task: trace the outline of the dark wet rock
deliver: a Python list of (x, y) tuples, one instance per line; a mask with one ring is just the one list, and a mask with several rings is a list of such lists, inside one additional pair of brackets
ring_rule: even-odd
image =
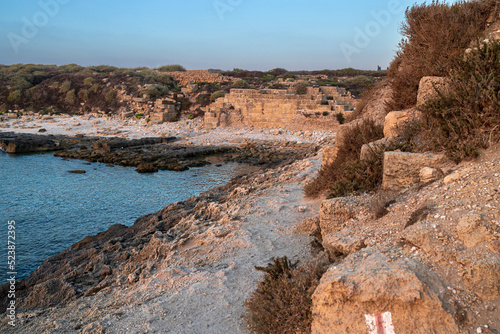
[(84, 170), (71, 170), (67, 172), (69, 173), (78, 174), (83, 174), (87, 172)]
[(142, 163), (140, 164), (139, 164), (136, 170), (139, 173), (153, 173), (158, 172), (158, 169), (154, 164), (150, 163)]
[(42, 128), (38, 130), (39, 133), (43, 133), (47, 132), (47, 130), (43, 128)]

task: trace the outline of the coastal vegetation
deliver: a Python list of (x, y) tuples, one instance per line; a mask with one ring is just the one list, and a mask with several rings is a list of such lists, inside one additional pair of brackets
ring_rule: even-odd
[[(377, 190), (382, 182), (382, 161), (384, 151), (429, 152), (445, 152), (449, 159), (456, 162), (477, 157), (480, 149), (488, 147), (493, 139), (499, 137), (500, 117), (499, 109), (500, 42), (479, 43), (494, 2), (486, 0), (474, 2), (461, 2), (451, 5), (435, 1), (429, 4), (415, 5), (407, 10), (402, 32), (405, 38), (400, 44), (400, 48), (388, 72), (388, 77), (392, 92), (392, 98), (387, 104), (388, 111), (415, 107), (420, 79), (425, 76), (446, 76), (448, 81), (447, 90), (437, 92), (438, 96), (417, 108), (422, 114), (421, 119), (410, 122), (399, 130), (400, 138), (388, 145), (377, 146), (379, 151), (373, 153), (370, 160), (361, 161), (359, 156), (362, 146), (383, 137), (382, 129), (369, 120), (359, 119), (356, 124), (345, 129), (345, 134), (337, 144), (338, 150), (336, 161), (321, 170), (317, 178), (304, 187), (307, 196), (315, 196), (326, 193), (330, 198)], [(376, 85), (364, 93), (356, 111), (349, 121), (360, 116), (381, 86)], [(443, 27), (437, 30), (435, 24)], [(434, 20), (440, 16), (444, 20)]]

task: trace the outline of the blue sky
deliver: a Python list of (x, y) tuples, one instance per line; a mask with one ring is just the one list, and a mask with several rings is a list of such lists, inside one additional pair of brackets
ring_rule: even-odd
[(121, 0), (0, 0), (0, 64), (23, 63), (61, 64), (76, 63), (84, 66), (105, 64), (123, 67), (149, 66), (154, 67), (169, 64), (180, 64), (189, 69), (233, 69), (266, 70), (281, 67), (291, 70), (336, 69), (350, 67), (375, 70), (377, 66), (387, 67), (392, 59), (400, 39), (399, 30), (406, 8), (416, 2), (408, 0), (233, 0), (160, 0), (127, 1)]

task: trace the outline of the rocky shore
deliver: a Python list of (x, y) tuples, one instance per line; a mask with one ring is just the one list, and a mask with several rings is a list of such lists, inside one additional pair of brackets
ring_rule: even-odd
[[(41, 333), (129, 333), (160, 332), (191, 333), (247, 333), (242, 303), (253, 289), (260, 275), (253, 267), (268, 262), (272, 256), (288, 256), (305, 262), (312, 257), (310, 247), (311, 237), (294, 233), (294, 226), (305, 219), (318, 215), (320, 200), (304, 200), (302, 189), (304, 183), (320, 168), (321, 157), (312, 152), (305, 160), (285, 161), (256, 173), (235, 179), (226, 185), (181, 202), (170, 204), (159, 212), (141, 217), (130, 227), (115, 225), (95, 236), (89, 236), (62, 253), (46, 260), (28, 279), (18, 283), (19, 316), (16, 328), (11, 328), (5, 320), (0, 326), (2, 332), (23, 333), (35, 331)], [(4, 296), (8, 288), (4, 285), (0, 294)]]

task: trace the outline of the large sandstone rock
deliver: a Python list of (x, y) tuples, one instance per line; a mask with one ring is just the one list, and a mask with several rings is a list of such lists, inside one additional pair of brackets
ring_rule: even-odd
[(427, 100), (435, 98), (439, 96), (437, 91), (444, 93), (448, 91), (449, 87), (449, 83), (445, 77), (437, 77), (430, 76), (426, 77), (423, 77), (419, 83), (419, 87), (417, 101), (417, 106), (421, 106), (426, 103)]
[(388, 138), (393, 137), (398, 137), (401, 133), (402, 128), (409, 122), (415, 119), (420, 117), (420, 113), (413, 111), (394, 111), (387, 114), (385, 118), (384, 127), (384, 137)]
[(409, 153), (405, 152), (384, 152), (383, 175), (383, 179), (382, 186), (384, 190), (389, 190), (398, 191), (419, 183), (420, 179), (420, 172), (423, 167), (439, 167), (447, 161), (445, 155), (435, 154)]
[(443, 295), (446, 289), (443, 283), (430, 270), (420, 263), (413, 260), (400, 260), (396, 262), (389, 262), (385, 254), (375, 253), (362, 260), (351, 260), (339, 266), (331, 267), (322, 278), (320, 283), (313, 295), (313, 313), (312, 334), (349, 333), (409, 333), (416, 334), (441, 333), (445, 334), (458, 333), (458, 328), (453, 318), (452, 314), (448, 313), (448, 305), (444, 304), (446, 300)]
[(322, 236), (325, 237), (330, 234), (338, 231), (344, 228), (349, 220), (355, 218), (360, 209), (360, 204), (356, 197), (340, 197), (342, 198), (337, 198), (326, 200), (321, 203), (320, 214), (320, 227)]

